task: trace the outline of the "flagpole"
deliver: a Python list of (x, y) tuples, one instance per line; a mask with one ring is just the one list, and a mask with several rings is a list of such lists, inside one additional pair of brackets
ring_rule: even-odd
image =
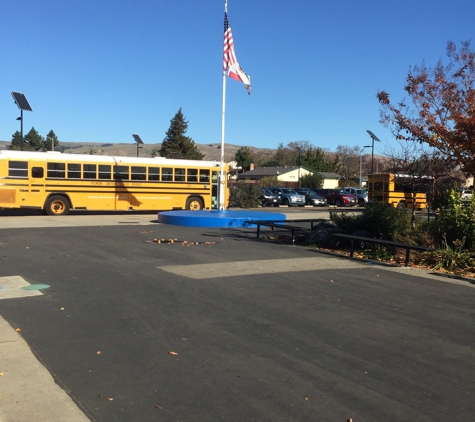
[[(220, 174), (219, 197), (219, 210), (225, 210), (225, 189), (226, 183), (224, 171), (224, 150), (225, 128), (225, 111), (226, 89), (226, 71), (224, 68), (222, 78), (223, 79), (222, 86), (222, 105), (221, 128), (221, 151)], [(227, 0), (225, 0), (224, 8), (225, 10), (225, 15), (227, 12)]]

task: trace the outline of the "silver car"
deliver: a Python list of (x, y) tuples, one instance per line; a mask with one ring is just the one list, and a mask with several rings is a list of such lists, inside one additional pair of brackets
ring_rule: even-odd
[(281, 200), (281, 205), (294, 206), (298, 206), (302, 207), (305, 206), (306, 200), (305, 196), (297, 193), (294, 189), (277, 187), (273, 187), (269, 189), (279, 196)]
[(358, 205), (361, 206), (365, 206), (368, 202), (368, 192), (366, 189), (362, 189), (353, 187), (344, 187), (344, 188), (347, 192), (357, 196), (358, 200)]

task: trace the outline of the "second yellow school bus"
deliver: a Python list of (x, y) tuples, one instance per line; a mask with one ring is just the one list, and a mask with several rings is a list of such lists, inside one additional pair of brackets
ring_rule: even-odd
[(395, 207), (402, 208), (406, 208), (427, 209), (428, 205), (427, 196), (432, 191), (433, 185), (433, 179), (429, 177), (420, 177), (408, 175), (385, 173), (377, 173), (368, 176), (368, 196), (369, 202), (383, 202), (391, 204)]
[[(55, 152), (33, 152), (2, 150), (0, 154), (0, 208), (37, 208), (50, 215), (66, 215), (71, 210), (166, 210), (179, 209), (196, 210), (218, 208), (218, 188), (221, 163), (214, 161), (183, 160), (160, 158), (125, 157), (59, 153)], [(224, 183), (226, 207), (228, 199), (227, 183)], [(225, 164), (224, 172), (227, 179), (228, 167)]]

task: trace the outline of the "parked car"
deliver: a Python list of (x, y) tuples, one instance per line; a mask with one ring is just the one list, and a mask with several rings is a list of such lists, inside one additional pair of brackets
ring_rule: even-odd
[(338, 207), (345, 206), (356, 206), (358, 203), (358, 198), (354, 195), (349, 193), (344, 189), (338, 188), (336, 189), (316, 189), (315, 192), (319, 195), (325, 198), (330, 205), (334, 205)]
[(349, 193), (357, 196), (358, 200), (358, 205), (361, 206), (365, 206), (368, 202), (368, 192), (366, 189), (362, 189), (353, 187), (342, 187)]
[(269, 189), (275, 194), (279, 195), (282, 205), (293, 206), (299, 206), (303, 207), (305, 204), (305, 196), (297, 193), (294, 189), (277, 187), (273, 187)]
[(327, 203), (326, 199), (316, 194), (313, 190), (306, 188), (296, 188), (295, 191), (300, 194), (304, 195), (306, 200), (306, 205), (319, 206), (325, 206), (328, 204)]
[(468, 189), (465, 189), (461, 191), (461, 199), (464, 201), (469, 201), (471, 200), (473, 195), (473, 191)]
[(281, 201), (279, 195), (273, 193), (270, 189), (266, 188), (261, 188), (262, 192), (262, 193), (259, 199), (261, 200), (261, 204), (263, 207), (268, 206), (274, 206), (276, 207), (280, 205)]

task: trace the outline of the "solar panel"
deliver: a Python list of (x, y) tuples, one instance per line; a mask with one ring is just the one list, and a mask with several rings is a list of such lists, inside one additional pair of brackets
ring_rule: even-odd
[(23, 93), (16, 92), (12, 92), (12, 96), (13, 96), (15, 102), (20, 110), (29, 111), (33, 111), (28, 101)]
[(134, 139), (137, 144), (143, 144), (143, 142), (139, 136), (139, 135), (134, 134), (132, 135)]

